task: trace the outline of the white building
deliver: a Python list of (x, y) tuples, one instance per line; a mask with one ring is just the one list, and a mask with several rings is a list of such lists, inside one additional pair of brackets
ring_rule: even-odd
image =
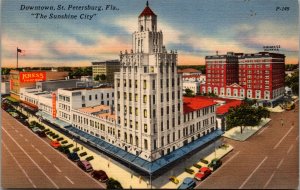
[[(121, 148), (146, 160), (153, 161), (168, 153), (177, 149), (203, 135), (206, 130), (213, 131), (215, 124), (215, 109), (213, 104), (205, 112), (205, 117), (202, 117), (201, 110), (194, 110), (185, 114), (183, 107), (182, 86), (182, 76), (177, 73), (177, 55), (176, 51), (167, 52), (163, 44), (163, 32), (157, 30), (157, 17), (147, 5), (143, 12), (138, 16), (138, 31), (134, 32), (132, 38), (133, 45), (131, 52), (120, 53), (120, 58), (121, 68), (119, 73), (115, 73), (115, 93), (117, 128), (117, 133), (120, 134)], [(205, 120), (205, 128), (198, 125)]]
[(185, 93), (185, 90), (188, 89), (192, 90), (194, 93), (195, 94), (199, 94), (200, 92), (200, 82), (198, 81), (183, 81), (183, 93)]
[(1, 94), (4, 95), (11, 93), (10, 92), (10, 82), (1, 82)]
[(57, 94), (58, 102), (57, 113), (57, 117), (62, 120), (69, 123), (72, 123), (72, 109), (77, 109), (85, 107), (89, 107), (93, 106), (102, 105), (113, 106), (114, 104), (114, 92), (113, 88), (106, 88), (98, 87), (96, 88), (74, 88), (58, 89)]

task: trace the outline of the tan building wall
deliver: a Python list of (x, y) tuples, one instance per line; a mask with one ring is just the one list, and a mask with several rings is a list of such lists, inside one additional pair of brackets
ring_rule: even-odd
[(120, 62), (117, 60), (112, 60), (114, 61), (96, 62), (92, 62), (93, 78), (93, 79), (98, 75), (102, 75), (103, 73), (106, 77), (106, 82), (113, 83), (114, 81), (114, 73), (120, 71)]

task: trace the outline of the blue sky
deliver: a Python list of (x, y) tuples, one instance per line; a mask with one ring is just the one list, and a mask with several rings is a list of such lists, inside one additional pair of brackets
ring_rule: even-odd
[[(119, 52), (131, 48), (131, 34), (137, 30), (137, 18), (145, 6), (146, 1), (136, 0), (95, 0), (91, 1), (69, 0), (62, 1), (54, 0), (49, 1), (43, 0), (3, 0), (1, 14), (2, 24), (2, 67), (12, 67), (16, 65), (16, 46), (25, 51), (24, 56), (19, 56), (19, 65), (24, 66), (88, 66), (93, 61), (102, 61), (119, 58)], [(178, 50), (178, 64), (204, 64), (204, 56), (213, 54), (217, 51), (221, 54), (229, 51), (251, 53), (262, 51), (264, 45), (281, 45), (280, 52), (286, 54), (286, 63), (298, 63), (299, 38), (298, 33), (298, 0), (169, 0), (150, 0), (149, 5), (158, 17), (158, 29), (162, 29), (164, 36), (164, 42), (168, 50), (174, 49)], [(48, 11), (20, 11), (21, 5), (31, 6), (46, 5), (55, 6), (62, 5), (66, 7), (70, 5), (79, 6), (101, 6), (105, 9), (106, 5), (115, 5), (119, 10), (92, 11), (60, 11), (56, 10)], [(42, 13), (47, 16), (51, 13), (56, 14), (98, 14), (90, 20), (77, 19), (73, 20), (36, 19), (30, 13)]]

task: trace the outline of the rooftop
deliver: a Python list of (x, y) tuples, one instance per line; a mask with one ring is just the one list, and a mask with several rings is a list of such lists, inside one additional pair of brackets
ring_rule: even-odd
[(139, 16), (139, 17), (146, 16), (156, 16), (156, 14), (151, 10), (149, 6), (148, 2), (147, 0), (146, 7), (145, 8)]
[(211, 106), (218, 104), (212, 100), (214, 99), (206, 99), (201, 96), (196, 96), (194, 97), (183, 97), (183, 108), (184, 114), (195, 111)]
[(210, 106), (212, 104), (216, 104), (222, 101), (223, 102), (225, 102), (225, 104), (220, 106), (217, 106), (216, 113), (216, 114), (221, 115), (222, 115), (228, 112), (231, 107), (235, 107), (241, 105), (243, 101), (242, 100), (230, 99), (214, 97), (201, 96), (198, 96), (194, 97), (188, 97), (190, 98), (184, 97), (184, 103), (187, 103), (186, 105), (184, 104), (184, 113), (188, 113), (192, 111), (195, 111), (202, 108)]
[(200, 73), (202, 72), (196, 69), (190, 68), (186, 68), (188, 69), (183, 69), (176, 71), (179, 73)]
[(85, 107), (78, 109), (77, 110), (81, 112), (89, 113), (93, 114), (92, 113), (100, 112), (105, 110), (109, 110), (110, 108), (109, 106), (105, 105), (96, 105), (98, 106)]
[(96, 87), (82, 87), (68, 88), (64, 88), (63, 90), (71, 91), (82, 90), (86, 90), (101, 89), (112, 89), (112, 87), (103, 86), (100, 86)]

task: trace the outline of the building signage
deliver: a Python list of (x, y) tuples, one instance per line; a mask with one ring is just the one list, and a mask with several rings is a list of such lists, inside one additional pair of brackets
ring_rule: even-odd
[(54, 91), (52, 94), (52, 116), (55, 120), (57, 111), (56, 108), (56, 94)]
[(45, 81), (46, 79), (46, 72), (20, 72), (20, 82), (30, 82)]

